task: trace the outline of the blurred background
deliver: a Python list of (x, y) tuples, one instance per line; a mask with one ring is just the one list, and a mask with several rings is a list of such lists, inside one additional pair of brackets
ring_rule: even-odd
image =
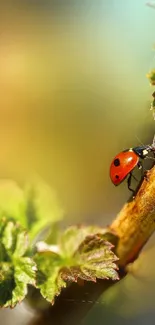
[[(150, 69), (155, 67), (155, 55), (154, 51), (155, 35), (155, 10), (147, 6), (144, 0), (43, 0), (24, 0), (15, 2), (1, 1), (0, 6), (0, 177), (13, 179), (20, 182), (29, 181), (36, 173), (54, 189), (65, 212), (65, 224), (71, 224), (80, 222), (95, 223), (102, 225), (109, 224), (129, 197), (126, 181), (115, 189), (109, 178), (109, 168), (112, 158), (121, 150), (141, 144), (139, 140), (145, 144), (151, 143), (154, 135), (155, 123), (149, 108), (152, 91), (146, 76)], [(17, 310), (0, 312), (4, 325), (13, 324), (13, 316), (15, 324), (24, 324), (22, 317), (23, 311), (18, 306)], [(103, 316), (106, 311), (107, 324), (112, 324), (116, 316), (116, 312), (112, 319), (111, 308), (101, 306), (103, 314), (97, 312), (99, 323), (103, 322)], [(149, 313), (149, 305), (146, 311), (147, 324), (154, 324), (155, 314)], [(133, 324), (143, 324), (144, 315), (135, 316), (133, 311), (132, 318)], [(125, 321), (129, 324), (131, 320), (128, 314), (126, 320), (118, 316), (118, 325)], [(142, 300), (142, 294), (137, 289), (137, 301)], [(25, 321), (27, 325), (30, 314), (25, 312)], [(152, 283), (148, 292), (152, 294)], [(128, 309), (131, 305), (127, 300)], [(120, 296), (117, 301), (121, 301)], [(135, 293), (133, 288), (133, 297)]]

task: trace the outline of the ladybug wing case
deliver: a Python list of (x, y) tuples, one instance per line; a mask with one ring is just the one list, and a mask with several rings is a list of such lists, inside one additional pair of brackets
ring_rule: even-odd
[(139, 157), (132, 149), (130, 150), (124, 151), (118, 154), (113, 160), (110, 167), (110, 177), (113, 184), (117, 186), (118, 185), (122, 182), (135, 167), (138, 163), (139, 159)]

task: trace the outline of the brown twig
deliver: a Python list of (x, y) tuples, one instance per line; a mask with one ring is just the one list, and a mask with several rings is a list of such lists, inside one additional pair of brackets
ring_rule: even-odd
[(145, 244), (155, 229), (155, 166), (149, 171), (148, 171), (136, 196), (133, 200), (125, 205), (120, 212), (110, 227), (118, 236), (119, 238), (118, 244), (116, 249), (116, 253), (120, 259), (119, 264), (123, 267), (128, 263), (135, 260), (141, 249)]

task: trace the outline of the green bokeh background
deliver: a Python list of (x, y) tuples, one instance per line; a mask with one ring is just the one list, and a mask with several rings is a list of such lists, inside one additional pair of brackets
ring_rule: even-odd
[[(146, 6), (144, 0), (112, 0), (54, 1), (26, 1), (10, 3), (4, 1), (0, 5), (0, 137), (0, 178), (11, 178), (20, 182), (31, 180), (36, 174), (48, 183), (54, 189), (65, 212), (65, 223), (89, 222), (104, 225), (109, 224), (129, 196), (126, 183), (121, 184), (117, 189), (109, 181), (109, 166), (113, 157), (117, 153), (126, 148), (139, 145), (138, 137), (143, 143), (150, 144), (154, 135), (155, 124), (149, 106), (153, 89), (146, 78), (146, 74), (150, 69), (155, 67), (154, 52), (153, 48), (155, 40), (155, 10)], [(10, 312), (4, 311), (7, 325), (12, 324), (13, 314), (17, 325), (16, 311)], [(107, 324), (113, 323), (114, 319), (107, 315)], [(148, 324), (152, 324), (153, 316), (147, 315)], [(145, 324), (142, 319), (135, 319), (135, 324)], [(98, 312), (99, 324), (104, 320)], [(118, 318), (118, 324), (121, 324), (121, 318)], [(131, 324), (128, 319), (126, 324)]]

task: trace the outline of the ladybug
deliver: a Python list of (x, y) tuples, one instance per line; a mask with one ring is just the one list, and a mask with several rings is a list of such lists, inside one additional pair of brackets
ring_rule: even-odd
[(132, 177), (138, 180), (133, 176), (132, 172), (136, 166), (143, 171), (142, 159), (147, 159), (145, 158), (153, 159), (154, 161), (155, 158), (151, 157), (148, 157), (148, 154), (151, 152), (155, 153), (155, 148), (154, 143), (151, 145), (146, 145), (127, 149), (121, 152), (117, 155), (116, 155), (111, 164), (110, 169), (110, 176), (112, 183), (116, 186), (117, 186), (124, 181), (127, 177), (129, 175), (127, 183), (128, 183), (128, 189), (133, 192), (135, 192), (131, 187), (131, 181)]

